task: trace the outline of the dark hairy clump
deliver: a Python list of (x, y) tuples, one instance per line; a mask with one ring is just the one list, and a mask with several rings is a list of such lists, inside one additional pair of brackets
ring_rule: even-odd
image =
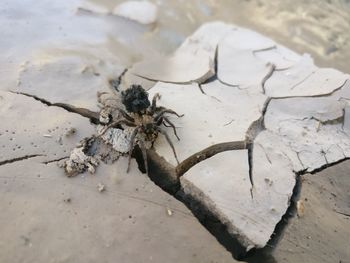
[(122, 92), (122, 102), (128, 112), (139, 113), (140, 113), (145, 110), (150, 106), (150, 102), (148, 98), (148, 93), (143, 89), (141, 85), (131, 85), (131, 87), (125, 91)]

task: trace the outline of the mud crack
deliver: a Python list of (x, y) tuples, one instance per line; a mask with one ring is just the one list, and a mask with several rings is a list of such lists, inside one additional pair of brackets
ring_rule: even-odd
[(69, 112), (78, 114), (84, 117), (89, 119), (93, 124), (99, 124), (99, 113), (90, 110), (85, 108), (76, 107), (72, 105), (64, 103), (52, 103), (42, 98), (38, 97), (37, 96), (21, 92), (16, 92), (10, 91), (11, 93), (25, 96), (30, 97), (48, 106), (53, 106), (62, 108), (67, 111)]
[(70, 156), (65, 156), (60, 158), (59, 158), (51, 160), (49, 160), (41, 163), (45, 164), (48, 164), (61, 161), (65, 159), (68, 159), (69, 157)]
[(15, 158), (2, 161), (0, 161), (0, 166), (16, 162), (25, 160), (37, 157), (44, 156), (46, 155), (38, 154), (34, 154), (32, 155), (27, 155)]

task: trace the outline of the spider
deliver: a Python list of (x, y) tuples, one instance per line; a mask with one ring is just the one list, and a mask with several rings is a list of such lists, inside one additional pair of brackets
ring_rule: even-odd
[[(100, 135), (101, 136), (110, 128), (116, 128), (123, 124), (130, 127), (135, 127), (130, 138), (130, 146), (128, 154), (128, 163), (127, 172), (129, 172), (132, 153), (136, 143), (138, 144), (141, 150), (147, 175), (148, 173), (147, 152), (145, 144), (145, 141), (151, 142), (152, 146), (157, 138), (159, 133), (163, 134), (165, 137), (172, 150), (178, 164), (179, 163), (175, 148), (169, 136), (165, 130), (161, 128), (162, 123), (166, 127), (172, 127), (174, 134), (179, 141), (180, 139), (177, 134), (175, 126), (165, 114), (172, 114), (182, 118), (184, 115), (180, 115), (174, 111), (161, 106), (157, 106), (157, 100), (160, 99), (160, 94), (156, 93), (153, 98), (151, 103), (148, 98), (148, 93), (143, 89), (141, 85), (131, 85), (130, 87), (121, 93), (122, 97), (122, 103), (125, 107), (126, 111), (122, 109), (118, 108), (117, 109), (120, 113), (122, 117), (106, 126)], [(142, 136), (135, 137), (139, 134)]]

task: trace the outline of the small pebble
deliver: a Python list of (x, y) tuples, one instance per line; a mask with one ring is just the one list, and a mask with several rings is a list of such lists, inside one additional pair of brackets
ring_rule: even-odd
[(104, 184), (100, 183), (97, 185), (97, 187), (99, 192), (102, 192), (106, 190), (106, 188)]

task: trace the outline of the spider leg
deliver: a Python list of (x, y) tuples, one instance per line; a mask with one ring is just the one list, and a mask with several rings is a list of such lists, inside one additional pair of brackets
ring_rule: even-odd
[(175, 148), (169, 136), (166, 132), (159, 128), (156, 129), (160, 132), (160, 133), (164, 135), (168, 143), (171, 147), (174, 154), (176, 160), (178, 164), (179, 164), (179, 163), (175, 149)]
[(156, 121), (166, 113), (173, 114), (177, 116), (178, 117), (183, 117), (184, 115), (185, 114), (180, 115), (174, 111), (170, 109), (166, 109), (166, 108), (162, 110), (155, 116), (154, 120), (155, 118), (155, 122)]
[(130, 140), (130, 145), (128, 157), (128, 163), (127, 170), (126, 172), (128, 173), (130, 169), (131, 157), (134, 147), (135, 143), (136, 136), (140, 128), (141, 127), (136, 127), (138, 128), (135, 128), (131, 135)]
[(120, 124), (124, 124), (131, 127), (135, 127), (136, 125), (134, 123), (127, 120), (120, 119), (106, 126), (101, 133), (100, 135), (99, 133), (99, 137), (103, 136), (109, 128), (115, 127)]
[(156, 107), (154, 112), (158, 112), (166, 109), (166, 108), (162, 106), (158, 106)]
[(117, 110), (121, 113), (123, 117), (129, 121), (133, 122), (135, 121), (134, 118), (131, 117), (127, 112), (122, 109), (118, 107)]
[(145, 147), (145, 146), (144, 142), (140, 140), (139, 143), (139, 144), (142, 154), (144, 162), (144, 164), (146, 171), (147, 176), (148, 174), (148, 166), (147, 151)]
[(163, 124), (167, 127), (168, 127), (170, 126), (166, 126), (164, 123), (165, 122), (170, 125), (173, 129), (174, 134), (179, 141), (180, 141), (180, 139), (177, 134), (175, 125), (166, 117), (164, 116), (162, 117), (163, 121)]
[(166, 127), (172, 127), (164, 121), (163, 120), (163, 125)]
[(161, 97), (159, 93), (157, 93), (153, 96), (151, 108), (151, 113), (153, 114), (157, 108), (156, 103), (158, 98), (159, 100), (160, 98)]

